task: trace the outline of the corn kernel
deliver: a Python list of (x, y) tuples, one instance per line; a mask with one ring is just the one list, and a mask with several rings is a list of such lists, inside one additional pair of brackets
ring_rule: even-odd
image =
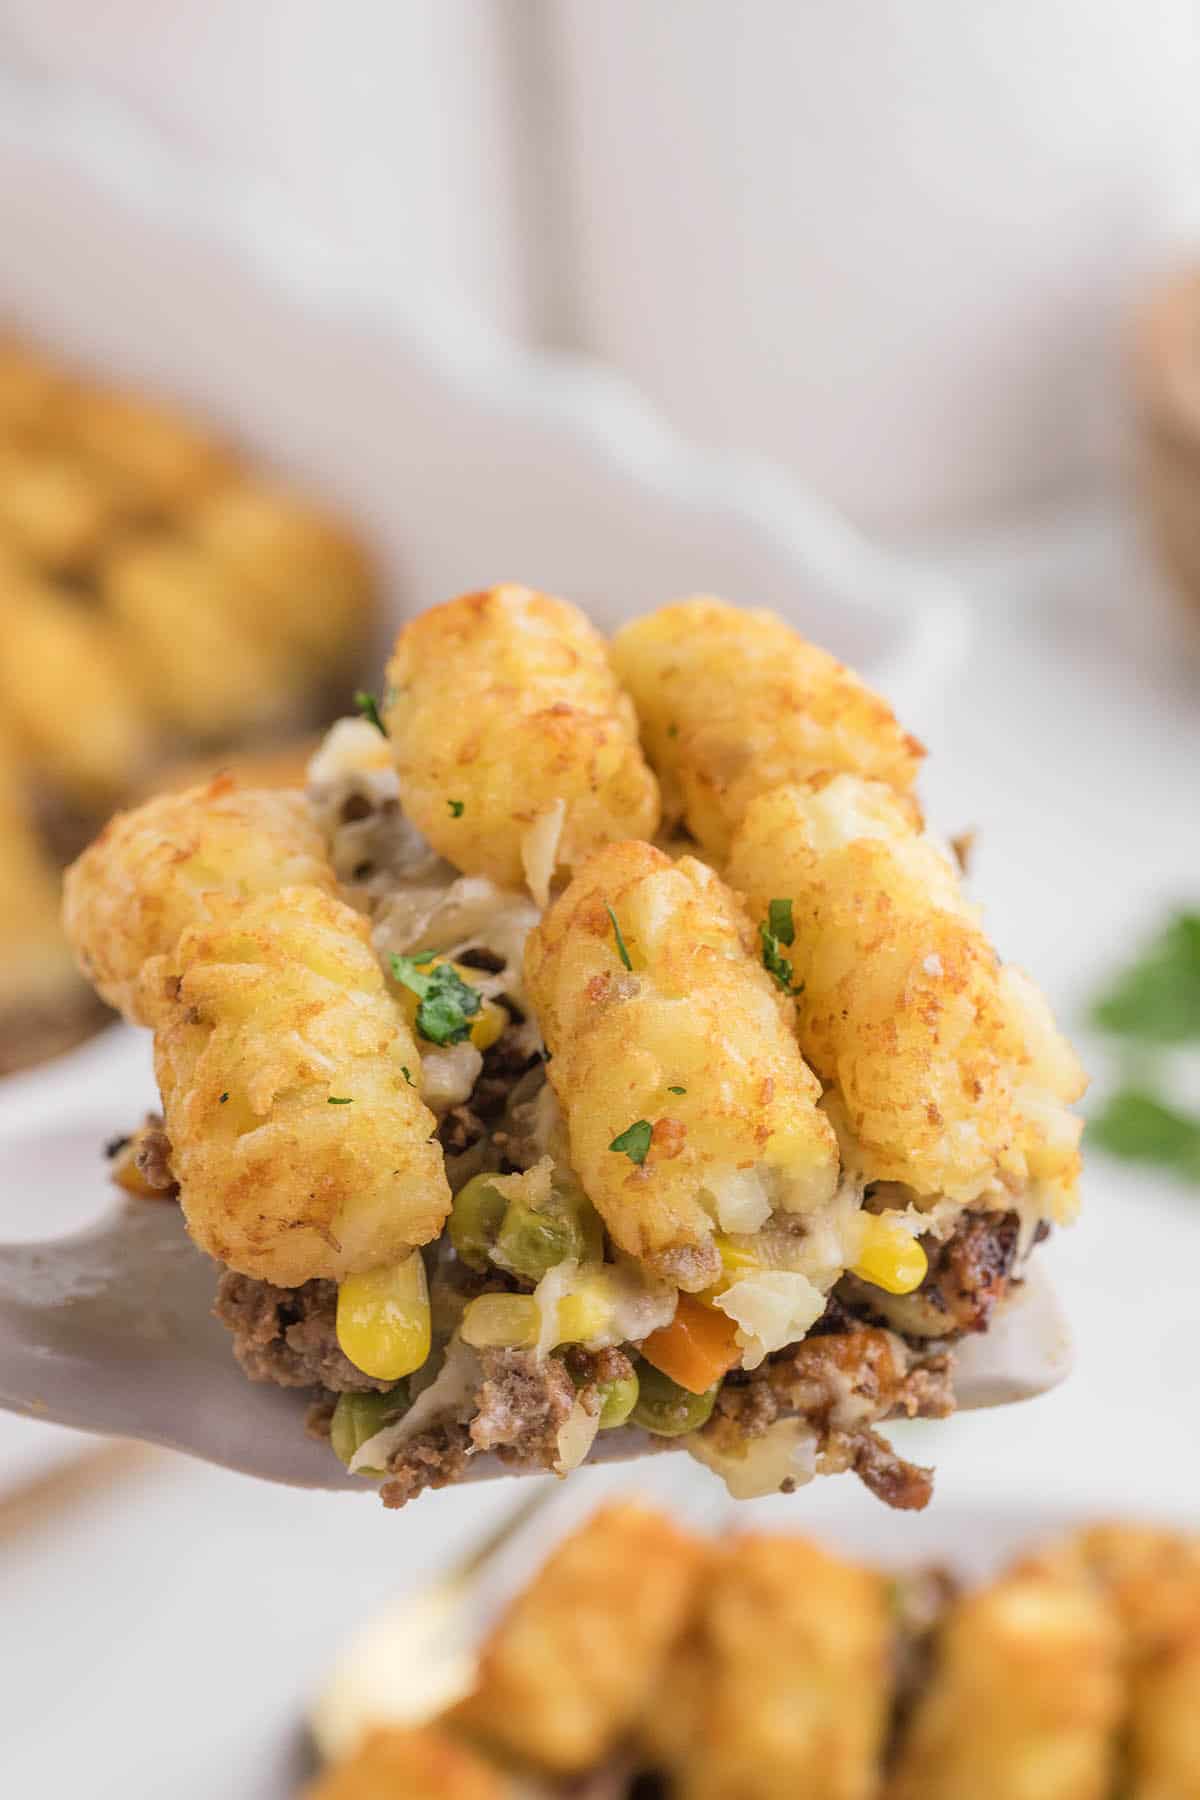
[(865, 1282), (897, 1295), (911, 1293), (921, 1285), (928, 1268), (927, 1257), (920, 1243), (902, 1226), (879, 1215), (863, 1214), (862, 1218), (863, 1238), (858, 1257), (851, 1271)]
[[(509, 1023), (509, 1013), (496, 1002), (484, 997), (480, 1011), (470, 1024), (469, 1042), (482, 1053), (496, 1043)], [(415, 1030), (417, 1013), (420, 1003), (419, 997), (408, 989), (403, 989), (398, 996), (409, 1026)], [(474, 986), (468, 968), (452, 962), (451, 967), (468, 986)], [(421, 973), (446, 961), (445, 957), (437, 956), (428, 964), (421, 962)]]
[(557, 1319), (557, 1338), (560, 1343), (585, 1343), (600, 1337), (609, 1329), (613, 1316), (613, 1306), (607, 1278), (601, 1274), (581, 1279), (578, 1285), (559, 1301)]
[(528, 1347), (536, 1342), (539, 1334), (540, 1318), (537, 1304), (531, 1295), (485, 1294), (471, 1301), (465, 1309), (461, 1329), (462, 1339), (476, 1349)]
[(338, 1343), (346, 1356), (358, 1368), (375, 1379), (395, 1381), (419, 1368), (428, 1358), (431, 1342), (430, 1308), (424, 1262), (415, 1250), (401, 1263), (388, 1265), (346, 1278), (339, 1286), (336, 1321)]

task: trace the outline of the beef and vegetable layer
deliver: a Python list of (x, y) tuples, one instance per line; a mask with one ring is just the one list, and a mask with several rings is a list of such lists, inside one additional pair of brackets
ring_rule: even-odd
[(926, 831), (912, 790), (921, 749), (855, 675), (771, 616), (697, 599), (625, 627), (611, 648), (573, 606), (512, 586), (437, 606), (401, 631), (384, 696), (335, 726), (312, 761), (307, 794), (243, 790), (227, 779), (160, 797), (114, 820), (68, 875), (66, 923), (81, 960), (102, 997), (153, 1031), (163, 1114), (120, 1152), (120, 1177), (136, 1191), (177, 1194), (193, 1238), (222, 1266), (216, 1306), (249, 1377), (313, 1390), (310, 1426), (392, 1506), (460, 1477), (478, 1453), (567, 1473), (609, 1429), (680, 1444), (746, 1497), (849, 1468), (891, 1506), (923, 1507), (932, 1475), (897, 1458), (877, 1427), (890, 1418), (951, 1412), (955, 1343), (986, 1328), (1040, 1237), (1075, 1213), (1082, 1072), (1031, 981), (995, 956), (950, 855)]
[(308, 1800), (397, 1800), (426, 1794), (492, 1800), (650, 1800), (1090, 1800), (1196, 1800), (1200, 1793), (1200, 1540), (1131, 1524), (1096, 1526), (1026, 1556), (987, 1585), (965, 1593), (935, 1568), (893, 1576), (849, 1562), (801, 1538), (753, 1534), (706, 1542), (639, 1504), (606, 1507), (562, 1544), (509, 1608), (484, 1644), (468, 1697), (418, 1731), (363, 1727), (362, 1741), (309, 1790)]

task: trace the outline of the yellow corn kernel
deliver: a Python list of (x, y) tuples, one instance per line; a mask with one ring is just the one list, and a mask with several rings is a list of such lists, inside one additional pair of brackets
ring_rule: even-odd
[(527, 1347), (536, 1343), (539, 1334), (540, 1318), (538, 1306), (531, 1295), (497, 1294), (481, 1295), (468, 1304), (463, 1315), (461, 1334), (466, 1343), (477, 1349)]
[(338, 1343), (349, 1360), (365, 1373), (379, 1380), (397, 1380), (421, 1367), (428, 1357), (431, 1343), (430, 1307), (424, 1262), (416, 1250), (403, 1261), (348, 1277), (339, 1284), (336, 1321)]
[(614, 1310), (609, 1278), (602, 1274), (582, 1277), (578, 1284), (559, 1301), (557, 1317), (557, 1338), (560, 1343), (587, 1343), (605, 1334), (611, 1325)]
[[(472, 1021), (469, 1036), (470, 1043), (482, 1053), (489, 1048), (499, 1039), (509, 1022), (509, 1013), (496, 1002), (484, 997), (481, 1009)], [(398, 997), (410, 1028), (416, 1031), (416, 1017), (420, 1002), (419, 997), (408, 989), (403, 989)], [(477, 985), (471, 981), (471, 971), (453, 961), (451, 965), (462, 980), (470, 986)], [(422, 973), (446, 961), (445, 957), (437, 956), (427, 964), (422, 962), (420, 966)]]
[(902, 1226), (880, 1215), (862, 1214), (863, 1237), (858, 1256), (851, 1271), (865, 1282), (897, 1295), (911, 1293), (921, 1285), (928, 1268), (927, 1257), (920, 1243)]

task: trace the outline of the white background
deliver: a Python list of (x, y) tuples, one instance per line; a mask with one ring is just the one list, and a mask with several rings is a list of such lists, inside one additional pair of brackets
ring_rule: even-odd
[(889, 525), (938, 519), (1073, 485), (1119, 456), (1121, 332), (1124, 312), (1163, 258), (1200, 231), (1200, 23), (1193, 0), (662, 0), (75, 0), (5, 0), (0, 55), (120, 93), (200, 154), (279, 179), (322, 231), (371, 250), (383, 277), (411, 292), (457, 286), (505, 331), (590, 349), (626, 368), (691, 434), (776, 455), (859, 518)]

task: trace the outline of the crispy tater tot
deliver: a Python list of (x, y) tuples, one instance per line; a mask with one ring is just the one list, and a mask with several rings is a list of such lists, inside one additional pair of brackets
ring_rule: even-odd
[(453, 1722), (485, 1744), (561, 1776), (589, 1770), (619, 1744), (657, 1687), (666, 1659), (684, 1625), (709, 1554), (706, 1547), (660, 1514), (629, 1501), (604, 1507), (560, 1545), (533, 1581), (522, 1591), (483, 1648), (475, 1691), (452, 1713)]
[(729, 891), (705, 865), (687, 856), (677, 863), (646, 843), (624, 842), (594, 851), (527, 941), (526, 982), (552, 1058), (547, 1072), (567, 1121), (572, 1164), (618, 1246), (694, 1292), (711, 1284), (720, 1267), (714, 1232), (758, 1230), (772, 1211), (808, 1212), (831, 1197), (838, 1177), (835, 1135), (817, 1106), (820, 1087), (797, 1051), (784, 999), (754, 954), (752, 932)]
[(102, 587), (109, 610), (120, 628), (128, 664), (147, 713), (161, 725), (202, 741), (278, 722), (292, 706), (287, 684), (280, 683), (280, 650), (259, 640), (251, 624), (256, 598), (231, 573), (203, 551), (179, 540), (163, 538), (129, 542), (114, 552), (105, 565)]
[(10, 447), (0, 451), (0, 531), (33, 565), (52, 573), (70, 575), (84, 571), (96, 558), (121, 515), (117, 499), (105, 481), (72, 454), (52, 447)]
[(703, 1584), (696, 1621), (654, 1695), (647, 1698), (643, 1736), (652, 1755), (667, 1768), (677, 1800), (789, 1800), (811, 1794), (825, 1800), (871, 1800), (877, 1794), (892, 1686), (892, 1630), (885, 1577), (842, 1560), (797, 1537), (749, 1536), (732, 1539), (719, 1553)]
[(362, 547), (332, 517), (294, 495), (258, 484), (243, 483), (223, 489), (204, 500), (189, 519), (187, 530), (212, 558), (254, 596), (250, 620), (259, 636), (288, 649), (300, 663), (331, 663), (334, 669), (352, 659), (360, 646), (376, 594), (372, 573)]
[(851, 770), (908, 790), (914, 781), (923, 749), (901, 729), (888, 705), (847, 668), (769, 612), (739, 608), (708, 596), (673, 603), (622, 628), (612, 643), (612, 658), (620, 680), (633, 696), (650, 761), (662, 783), (664, 815), (672, 822), (681, 818), (711, 857), (723, 857), (731, 834), (751, 799), (773, 787), (825, 770)]
[(67, 933), (83, 968), (103, 998), (133, 1021), (148, 1023), (139, 998), (139, 979), (146, 964), (170, 954), (186, 927), (204, 919), (212, 895), (274, 893), (287, 886), (308, 885), (332, 894), (337, 888), (323, 840), (300, 792), (240, 790), (228, 776), (203, 786), (158, 797), (129, 812), (117, 814), (67, 872), (64, 887), (64, 917)]
[(119, 492), (127, 510), (154, 515), (173, 512), (198, 500), (232, 478), (236, 462), (227, 448), (173, 407), (123, 389), (76, 381), (66, 386), (57, 399), (56, 421), (64, 442), (96, 465)]
[(302, 1800), (507, 1800), (518, 1796), (506, 1775), (489, 1767), (480, 1757), (439, 1730), (394, 1728), (373, 1730), (352, 1754), (326, 1771), (305, 1789)]
[(1111, 1792), (1112, 1752), (1121, 1711), (1120, 1641), (1112, 1611), (1085, 1580), (1062, 1571), (1020, 1570), (960, 1603), (942, 1628), (933, 1676), (905, 1732), (887, 1800), (1035, 1800), (1107, 1800)]
[(37, 838), (27, 809), (12, 748), (0, 740), (0, 1075), (67, 1048), (97, 1026), (104, 1014), (81, 979), (59, 925), (59, 882)]
[(1127, 1684), (1124, 1773), (1129, 1800), (1200, 1800), (1200, 1538), (1148, 1525), (1110, 1524), (1091, 1527), (1032, 1559), (1033, 1564), (1088, 1574), (1114, 1606), (1123, 1637)]
[(882, 785), (845, 775), (764, 793), (751, 803), (733, 841), (727, 871), (731, 884), (748, 897), (752, 918), (769, 928), (771, 900), (785, 902), (794, 940), (782, 947), (797, 986), (796, 1021), (801, 1050), (832, 1090), (826, 1103), (843, 1133), (843, 1160), (866, 1179), (899, 1182), (922, 1198), (942, 1195), (965, 1204), (988, 1192), (1031, 1193), (1042, 1214), (1065, 1221), (1075, 1214), (1081, 1123), (1067, 1108), (1084, 1090), (1085, 1077), (1033, 984), (1015, 968), (1002, 965), (961, 894), (952, 861), (919, 832), (909, 803)]
[(286, 1287), (314, 1278), (338, 1279), (403, 1260), (410, 1248), (435, 1238), (451, 1207), (435, 1119), (419, 1097), (420, 1060), (414, 1039), (384, 982), (363, 916), (315, 885), (243, 897), (209, 894), (205, 919), (185, 929), (174, 951), (142, 976), (140, 1000), (155, 1029), (155, 1065), (180, 1199), (191, 1233), (203, 1249), (235, 1270)]
[(389, 669), (385, 712), (406, 812), (431, 844), (460, 870), (515, 887), (528, 879), (541, 902), (555, 867), (570, 869), (597, 844), (624, 837), (650, 837), (658, 824), (658, 788), (638, 744), (632, 704), (616, 685), (602, 638), (578, 608), (516, 585), (461, 597), (425, 612), (402, 629)]
[(39, 438), (53, 414), (54, 403), (62, 385), (61, 370), (53, 361), (19, 338), (0, 334), (0, 440), (26, 442)]
[(0, 582), (0, 711), (20, 753), (40, 769), (49, 783), (85, 805), (111, 804), (141, 772), (148, 755), (148, 741), (116, 637), (103, 617), (58, 594), (51, 585), (30, 577)]

